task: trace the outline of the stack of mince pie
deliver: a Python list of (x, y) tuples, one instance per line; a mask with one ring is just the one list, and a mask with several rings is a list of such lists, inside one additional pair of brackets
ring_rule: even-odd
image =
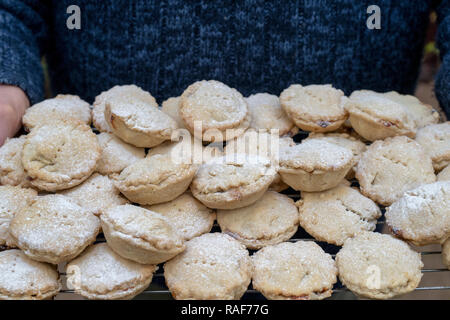
[[(156, 271), (163, 266), (166, 285), (175, 299), (240, 299), (250, 285), (268, 299), (308, 300), (330, 298), (338, 280), (357, 296), (376, 299), (388, 299), (414, 290), (421, 282), (423, 265), (420, 254), (409, 245), (421, 246), (436, 243), (442, 244), (443, 263), (450, 268), (450, 122), (441, 122), (437, 112), (414, 97), (393, 92), (380, 93), (367, 90), (354, 91), (350, 96), (330, 85), (292, 85), (279, 94), (259, 93), (245, 97), (237, 90), (217, 80), (193, 82), (180, 96), (163, 101), (161, 107), (150, 93), (134, 85), (116, 86), (98, 95), (92, 105), (73, 95), (60, 95), (31, 106), (23, 117), (24, 135), (7, 140), (0, 150), (0, 299), (51, 299), (62, 290), (68, 290), (88, 299), (131, 299), (147, 289)], [(290, 240), (300, 228), (319, 242), (341, 247), (334, 258), (314, 241)], [(374, 232), (384, 209), (390, 235)], [(300, 195), (296, 203), (287, 193)]]

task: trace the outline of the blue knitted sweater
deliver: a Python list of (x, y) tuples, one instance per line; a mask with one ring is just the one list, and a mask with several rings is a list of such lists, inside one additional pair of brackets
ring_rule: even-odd
[[(363, 88), (379, 91), (397, 90), (401, 93), (412, 93), (416, 83), (429, 13), (432, 8), (437, 8), (439, 27), (439, 46), (443, 63), (436, 80), (436, 94), (443, 108), (450, 114), (450, 0), (301, 0), (281, 1), (247, 0), (234, 1), (190, 0), (117, 0), (113, 1), (61, 0), (48, 1), (25, 0), (0, 0), (0, 83), (14, 84), (22, 87), (33, 104), (43, 99), (43, 74), (40, 61), (43, 54), (47, 58), (53, 93), (73, 93), (91, 102), (96, 95), (114, 85), (134, 83), (151, 92), (159, 101), (180, 94), (192, 82), (203, 79), (216, 79), (236, 88), (245, 95), (260, 92), (278, 94), (291, 84), (331, 83), (349, 94), (354, 90)], [(381, 29), (368, 29), (366, 22), (372, 13), (367, 13), (368, 5), (379, 5)], [(79, 5), (81, 29), (68, 29), (66, 22), (73, 12), (67, 13), (67, 9), (71, 4)]]

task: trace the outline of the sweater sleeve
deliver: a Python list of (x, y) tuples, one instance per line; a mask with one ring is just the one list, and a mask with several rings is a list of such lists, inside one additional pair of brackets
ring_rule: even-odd
[(44, 95), (44, 81), (43, 72), (41, 64), (41, 56), (43, 55), (47, 36), (47, 27), (46, 20), (48, 12), (48, 5), (46, 1), (26, 0), (0, 0), (0, 84), (9, 84), (18, 86), (28, 95), (31, 105), (43, 99)]
[(438, 18), (438, 37), (437, 41), (440, 52), (442, 63), (436, 79), (435, 86), (436, 95), (442, 108), (449, 119), (450, 117), (450, 0), (442, 0), (440, 4), (437, 8)]

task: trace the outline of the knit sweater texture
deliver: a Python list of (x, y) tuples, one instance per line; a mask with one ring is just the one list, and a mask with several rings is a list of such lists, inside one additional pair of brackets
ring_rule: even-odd
[[(233, 1), (191, 0), (53, 0), (0, 0), (0, 83), (17, 85), (25, 91), (32, 104), (44, 99), (44, 82), (41, 59), (45, 55), (50, 75), (52, 92), (77, 94), (90, 103), (101, 92), (115, 85), (134, 83), (151, 92), (160, 103), (167, 98), (180, 95), (189, 84), (201, 79), (215, 79), (237, 89), (245, 96), (259, 92), (268, 92), (277, 95), (291, 84), (331, 84), (349, 94), (354, 90), (369, 89), (382, 92), (394, 90), (404, 94), (413, 93), (417, 79), (430, 10), (436, 9), (438, 14), (438, 41), (442, 62), (436, 81), (436, 96), (448, 116), (450, 108), (450, 0), (302, 0), (280, 1), (248, 0)], [(369, 29), (366, 23), (371, 14), (366, 11), (371, 4), (380, 7), (381, 29)], [(67, 13), (69, 5), (77, 5), (80, 9), (81, 29), (68, 29), (66, 22), (73, 12)]]

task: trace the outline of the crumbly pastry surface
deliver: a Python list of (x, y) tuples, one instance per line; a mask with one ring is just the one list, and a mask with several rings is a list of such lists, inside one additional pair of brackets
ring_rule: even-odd
[(227, 156), (214, 158), (200, 167), (192, 182), (191, 187), (192, 194), (205, 205), (210, 208), (225, 209), (234, 209), (250, 205), (260, 198), (274, 180), (276, 175), (276, 170), (268, 158), (252, 155), (238, 154), (232, 159), (228, 159)]
[[(235, 89), (231, 88), (220, 82), (213, 80), (203, 80), (190, 85), (183, 93), (181, 97), (180, 115), (189, 131), (194, 135), (195, 122), (200, 121), (202, 126), (202, 141), (223, 141), (232, 139), (244, 133), (251, 121), (247, 103), (243, 96)], [(216, 132), (220, 133), (222, 140), (217, 136), (211, 137), (207, 131), (211, 134)], [(227, 128), (230, 132), (226, 133)]]
[(24, 135), (17, 138), (7, 139), (4, 144), (4, 145), (0, 147), (0, 185), (24, 186), (25, 187), (29, 185), (29, 181), (27, 179), (27, 175), (23, 167), (22, 162), (22, 151), (26, 138)]
[(138, 147), (153, 147), (160, 144), (166, 140), (170, 140), (172, 133), (177, 127), (176, 122), (169, 116), (150, 103), (137, 99), (132, 96), (121, 95), (123, 96), (114, 96), (107, 99), (105, 110), (105, 118), (112, 129), (113, 133), (126, 142)]
[(108, 244), (114, 251), (123, 257), (142, 264), (158, 264), (170, 259), (184, 250), (183, 240), (173, 227), (168, 219), (161, 215), (141, 207), (128, 204), (111, 208), (103, 212), (100, 217), (103, 231)]
[(102, 132), (97, 136), (101, 150), (101, 156), (97, 164), (96, 171), (102, 174), (107, 175), (121, 172), (124, 168), (145, 157), (145, 148), (138, 148), (132, 145), (126, 143), (117, 137), (110, 133)]
[(352, 93), (345, 104), (345, 108), (350, 114), (349, 118), (352, 125), (356, 132), (369, 141), (381, 140), (390, 137), (401, 135), (406, 135), (414, 139), (416, 128), (416, 123), (413, 118), (409, 109), (402, 103), (390, 98), (384, 94), (368, 90), (359, 90)]
[(162, 111), (168, 115), (177, 122), (178, 128), (185, 128), (185, 124), (182, 118), (181, 118), (179, 110), (180, 110), (181, 98), (182, 97), (171, 97), (163, 102), (161, 107), (161, 111)]
[(346, 185), (342, 184), (332, 189), (317, 193), (311, 193), (301, 192), (302, 199), (296, 203), (299, 208), (300, 218), (300, 225), (311, 235), (317, 240), (327, 242), (335, 245), (342, 246), (345, 240), (352, 237), (361, 232), (375, 230), (377, 219), (381, 216), (381, 212), (378, 206), (371, 200), (365, 197), (356, 189)]
[(289, 133), (294, 134), (298, 131), (293, 122), (281, 107), (280, 101), (277, 96), (266, 93), (257, 93), (259, 94), (252, 95), (247, 98), (248, 107), (251, 118), (250, 127), (256, 130), (264, 130), (269, 132), (273, 129), (278, 130), (280, 137)]
[[(279, 137), (266, 132), (256, 131), (254, 129), (250, 129), (243, 134), (235, 139), (228, 141), (224, 149), (224, 152), (227, 157), (231, 157), (235, 154), (243, 153), (248, 154), (258, 155), (270, 158), (275, 165), (278, 165), (280, 156), (284, 149), (296, 145), (292, 138), (287, 136)], [(279, 192), (290, 187), (282, 181), (280, 175), (277, 173), (273, 182), (269, 187), (269, 189)]]
[(438, 112), (431, 107), (433, 106), (422, 103), (419, 99), (414, 96), (410, 95), (403, 95), (398, 93), (394, 91), (390, 91), (382, 94), (383, 95), (391, 100), (400, 104), (406, 108), (409, 112), (411, 117), (415, 123), (416, 128), (421, 128), (431, 124), (438, 123), (440, 118)]
[(361, 191), (364, 195), (381, 204), (386, 206), (390, 205), (396, 200), (402, 196), (404, 192), (415, 188), (423, 184), (431, 183), (436, 181), (436, 177), (432, 166), (431, 159), (417, 142), (405, 136), (396, 136), (398, 137), (388, 138), (383, 141), (377, 141), (370, 145), (367, 150), (362, 156), (356, 168), (356, 177), (360, 184)]
[(438, 177), (437, 175), (438, 181), (450, 181), (450, 165), (449, 165), (441, 171), (438, 175)]
[(128, 203), (129, 201), (121, 195), (119, 190), (115, 186), (113, 182), (109, 177), (95, 173), (81, 184), (73, 188), (61, 192), (59, 193), (71, 198), (77, 202), (80, 206), (84, 207), (88, 210), (97, 215), (100, 214), (108, 208)]
[(94, 171), (100, 156), (100, 148), (96, 136), (87, 125), (78, 122), (70, 121), (60, 121), (50, 124), (44, 125), (34, 129), (27, 137), (22, 153), (22, 162), (32, 185), (42, 190), (49, 191), (56, 191), (71, 188), (81, 183), (89, 177)]
[(0, 252), (0, 300), (40, 300), (49, 299), (56, 295), (61, 290), (61, 283), (59, 278), (59, 274), (54, 266), (48, 264), (35, 261), (27, 257), (22, 251), (13, 249)]
[(445, 266), (449, 269), (450, 269), (450, 238), (443, 243), (442, 248), (442, 261)]
[(437, 124), (433, 124), (420, 129), (417, 132), (416, 140), (425, 150), (427, 154), (431, 157), (433, 162), (433, 166), (436, 171), (440, 171), (448, 165), (450, 164), (450, 121), (446, 121), (448, 122)]
[(348, 149), (320, 139), (309, 139), (292, 147), (284, 148), (280, 154), (280, 168), (279, 172), (283, 181), (294, 189), (309, 192), (316, 192), (321, 191), (335, 187), (341, 182), (353, 166), (354, 160), (353, 152)]
[[(352, 151), (354, 158), (354, 165), (356, 166), (360, 159), (361, 155), (367, 148), (365, 143), (346, 133), (329, 133), (325, 134), (321, 133), (310, 133), (308, 137), (304, 140), (313, 139), (320, 139), (337, 145), (343, 147), (347, 148)], [(354, 171), (350, 170), (346, 178), (351, 179), (354, 177)]]
[(122, 300), (131, 299), (146, 289), (149, 285), (153, 277), (153, 273), (157, 270), (157, 266), (153, 265), (143, 265), (123, 258), (110, 249), (106, 243), (100, 243), (90, 247), (81, 255), (67, 265), (66, 269), (68, 286), (77, 293), (89, 299), (103, 300), (118, 299)]
[(282, 92), (280, 96), (281, 105), (284, 110), (297, 126), (306, 131), (321, 132), (327, 132), (336, 130), (344, 123), (348, 116), (347, 112), (343, 107), (342, 103), (344, 95), (343, 91), (332, 87), (331, 85), (313, 85), (303, 86), (298, 84), (294, 84)]
[(130, 201), (145, 205), (150, 205), (169, 201), (174, 199), (183, 193), (187, 190), (197, 170), (197, 166), (183, 161), (178, 161), (167, 154), (156, 154), (138, 161), (124, 169), (118, 177), (115, 177), (115, 185)]
[(9, 234), (9, 228), (10, 222), (15, 215), (25, 207), (30, 204), (33, 199), (37, 196), (37, 192), (33, 189), (27, 188), (22, 188), (18, 186), (0, 186), (0, 246), (15, 247)]
[(289, 169), (301, 169), (307, 172), (313, 172), (317, 170), (330, 171), (335, 171), (346, 167), (352, 162), (353, 154), (348, 148), (341, 147), (335, 144), (323, 141), (310, 139), (312, 140), (307, 140), (290, 148), (286, 148), (280, 156), (280, 166)]
[(350, 290), (360, 296), (375, 299), (386, 299), (413, 291), (418, 285), (422, 277), (421, 269), (423, 265), (420, 257), (420, 253), (415, 252), (404, 242), (388, 235), (371, 232), (364, 232), (353, 238), (346, 240), (343, 247), (336, 256), (336, 262), (338, 267), (340, 280)]
[(164, 274), (167, 285), (173, 297), (179, 300), (193, 299), (198, 300), (210, 300), (214, 299), (227, 300), (233, 300), (240, 299), (247, 289), (251, 279), (251, 260), (248, 252), (243, 245), (236, 240), (229, 236), (221, 233), (210, 233), (194, 238), (186, 243), (186, 250), (175, 258), (165, 263), (164, 268)]
[(222, 232), (231, 236), (241, 242), (249, 249), (259, 249), (265, 246), (279, 243), (290, 239), (297, 232), (299, 218), (298, 211), (294, 204), (293, 200), (286, 196), (273, 191), (267, 191), (261, 198), (251, 205), (246, 207), (232, 210), (218, 210), (217, 215), (217, 220)]
[(424, 245), (434, 243), (441, 243), (450, 237), (450, 181), (442, 181), (420, 186), (418, 188), (405, 192), (403, 196), (386, 209), (386, 222), (394, 235), (406, 241), (410, 241), (416, 245)]
[(105, 118), (105, 111), (106, 101), (111, 98), (125, 96), (130, 96), (131, 99), (143, 101), (155, 107), (159, 107), (156, 101), (152, 95), (146, 91), (135, 85), (122, 85), (120, 86), (115, 86), (97, 96), (93, 104), (92, 115), (94, 125), (99, 131), (112, 133), (113, 131), (108, 123)]
[(265, 247), (257, 252), (252, 256), (253, 266), (253, 274), (252, 279), (253, 287), (260, 292), (267, 298), (273, 300), (314, 300), (323, 299), (331, 296), (334, 283), (337, 281), (337, 269), (334, 261), (331, 256), (323, 251), (316, 243), (308, 241), (298, 241), (294, 243), (286, 242), (271, 246)]
[(10, 224), (10, 234), (14, 243), (28, 256), (34, 260), (56, 264), (63, 262), (69, 261), (77, 256), (89, 245), (94, 242), (99, 231), (100, 227), (99, 219), (92, 213), (81, 207), (73, 200), (62, 195), (46, 195), (35, 198), (31, 203), (16, 214)]
[(190, 193), (186, 193), (171, 201), (164, 203), (146, 207), (147, 209), (160, 214), (169, 220), (169, 221), (173, 226), (176, 232), (186, 241), (211, 231), (216, 217), (215, 211), (205, 206), (191, 195)]
[(84, 123), (88, 125), (91, 123), (91, 112), (90, 105), (75, 95), (63, 95), (59, 94), (54, 98), (45, 100), (32, 106), (26, 110), (25, 114), (22, 119), (24, 127), (30, 130), (35, 127), (44, 125), (45, 124), (50, 124), (55, 121), (68, 120), (72, 120)]

